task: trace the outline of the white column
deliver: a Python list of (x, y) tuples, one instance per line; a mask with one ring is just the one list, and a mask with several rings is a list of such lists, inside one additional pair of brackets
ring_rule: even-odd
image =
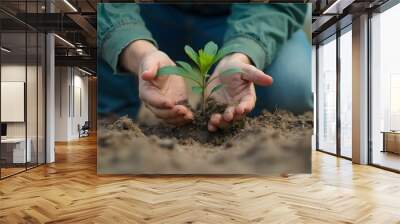
[(353, 19), (352, 30), (352, 67), (353, 71), (352, 88), (352, 93), (353, 97), (352, 102), (352, 159), (354, 163), (363, 164), (368, 164), (368, 38), (368, 15), (361, 15), (360, 17)]
[[(46, 147), (46, 163), (50, 163), (55, 162), (55, 146), (54, 142), (55, 128), (55, 47), (54, 34), (50, 33), (46, 35), (46, 117)], [(51, 1), (46, 1), (47, 12), (54, 12), (54, 7)]]
[(47, 115), (46, 119), (47, 123), (46, 130), (46, 141), (47, 145), (46, 152), (46, 163), (51, 163), (55, 161), (55, 147), (54, 143), (55, 129), (55, 59), (54, 50), (55, 46), (54, 41), (54, 34), (47, 34), (46, 41), (47, 49), (46, 56), (47, 64), (47, 68), (46, 66), (47, 72), (46, 83), (47, 87), (46, 98), (47, 102), (46, 115)]

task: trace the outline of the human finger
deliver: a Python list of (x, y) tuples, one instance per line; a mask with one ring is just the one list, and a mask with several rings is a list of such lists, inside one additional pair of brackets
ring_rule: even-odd
[(140, 92), (140, 98), (147, 104), (153, 107), (160, 109), (170, 109), (174, 106), (174, 102), (166, 97), (167, 96), (162, 95), (157, 87), (153, 86), (150, 85), (152, 84), (146, 84), (140, 89), (139, 94)]
[(251, 65), (246, 64), (242, 66), (242, 69), (243, 73), (241, 73), (241, 78), (245, 80), (250, 81), (258, 85), (265, 86), (267, 86), (272, 85), (273, 81), (272, 77), (266, 74), (262, 71)]

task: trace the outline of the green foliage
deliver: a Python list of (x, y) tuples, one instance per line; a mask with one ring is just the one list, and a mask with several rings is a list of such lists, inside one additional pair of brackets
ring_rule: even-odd
[(193, 86), (192, 89), (193, 92), (197, 94), (201, 94), (199, 95), (203, 94), (203, 90), (204, 92), (203, 88), (202, 88), (199, 86)]
[(214, 87), (213, 88), (210, 93), (211, 94), (217, 91), (224, 86), (222, 85), (224, 84), (219, 84)]
[[(228, 54), (233, 52), (232, 48), (226, 47), (219, 50), (218, 45), (211, 41), (205, 45), (204, 49), (200, 49), (197, 53), (191, 47), (187, 45), (184, 48), (185, 52), (188, 56), (194, 63), (193, 68), (188, 62), (178, 61), (175, 63), (179, 66), (166, 66), (159, 69), (156, 76), (177, 75), (190, 80), (194, 82), (192, 89), (194, 93), (202, 95), (203, 100), (202, 104), (203, 111), (205, 110), (206, 94), (205, 90), (210, 83), (218, 77), (213, 77), (211, 80), (208, 73), (212, 66)], [(241, 69), (233, 67), (221, 72), (218, 76), (227, 76), (242, 72)], [(219, 90), (223, 87), (223, 84), (218, 84), (210, 91), (210, 95), (215, 92)]]

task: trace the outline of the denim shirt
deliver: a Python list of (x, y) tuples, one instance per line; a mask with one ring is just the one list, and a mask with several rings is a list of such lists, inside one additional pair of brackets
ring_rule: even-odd
[[(227, 18), (227, 29), (224, 35), (223, 47), (231, 47), (233, 51), (246, 54), (257, 68), (263, 70), (273, 61), (282, 45), (290, 38), (292, 34), (302, 27), (307, 10), (307, 4), (301, 4), (287, 3), (279, 4), (251, 3), (242, 4), (238, 3), (229, 5), (230, 9), (230, 14)], [(99, 50), (99, 55), (112, 69), (114, 73), (119, 72), (118, 62), (120, 53), (132, 42), (139, 39), (147, 40), (153, 43), (157, 47), (157, 43), (147, 28), (140, 14), (140, 4), (130, 3), (102, 3), (97, 5), (98, 9), (97, 45)], [(196, 13), (192, 11), (189, 13)]]

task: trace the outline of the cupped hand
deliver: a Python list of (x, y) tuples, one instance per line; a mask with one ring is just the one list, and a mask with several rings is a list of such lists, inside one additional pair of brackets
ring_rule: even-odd
[[(130, 59), (139, 63), (130, 67), (139, 77), (139, 96), (142, 101), (155, 115), (157, 117), (168, 123), (175, 125), (182, 125), (193, 120), (193, 114), (187, 106), (182, 105), (182, 102), (187, 102), (187, 98), (185, 82), (183, 78), (175, 75), (159, 77), (156, 76), (157, 72), (160, 67), (171, 65), (175, 65), (173, 61), (163, 52), (155, 48), (153, 45), (149, 46), (133, 46), (131, 44), (130, 48), (137, 48), (132, 50), (135, 51)], [(129, 58), (124, 58), (122, 61), (129, 64)], [(142, 44), (150, 44), (149, 42)]]
[[(212, 115), (208, 123), (208, 130), (212, 132), (217, 130), (219, 128), (223, 128), (233, 121), (241, 119), (248, 113), (254, 109), (256, 101), (256, 94), (254, 84), (265, 86), (271, 85), (273, 81), (272, 77), (266, 74), (252, 65), (250, 59), (245, 55), (241, 53), (234, 53), (227, 56), (220, 61), (210, 78), (211, 82), (207, 89), (208, 94), (216, 86), (222, 83), (223, 87), (212, 93), (209, 97), (214, 99), (218, 103), (224, 104), (228, 105), (223, 114), (217, 113)], [(239, 68), (241, 72), (226, 76), (219, 76), (220, 73), (231, 68)]]

